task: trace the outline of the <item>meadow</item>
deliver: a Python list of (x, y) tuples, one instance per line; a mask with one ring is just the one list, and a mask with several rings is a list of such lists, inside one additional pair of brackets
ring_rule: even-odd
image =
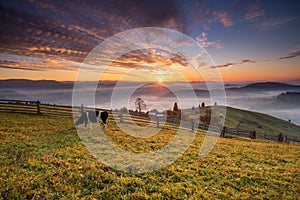
[[(113, 169), (103, 164), (92, 156), (82, 143), (76, 131), (72, 117), (64, 116), (37, 115), (10, 113), (0, 113), (0, 199), (297, 199), (300, 195), (300, 143), (279, 143), (275, 141), (253, 140), (246, 138), (220, 138), (214, 148), (207, 157), (200, 159), (198, 153), (206, 132), (198, 131), (194, 140), (182, 157), (170, 165), (156, 171), (144, 173), (127, 173)], [(106, 132), (113, 142), (123, 149), (134, 152), (145, 152), (159, 149), (168, 143), (174, 136), (175, 131), (170, 129), (162, 129), (157, 135), (147, 138), (141, 138), (137, 139), (121, 131), (113, 121), (109, 121), (109, 128)]]

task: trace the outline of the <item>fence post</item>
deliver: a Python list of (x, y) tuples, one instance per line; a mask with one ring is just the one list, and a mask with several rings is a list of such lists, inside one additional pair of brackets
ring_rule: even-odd
[(192, 125), (191, 130), (193, 133), (195, 130), (195, 121), (193, 119), (191, 125)]
[(120, 117), (120, 123), (123, 123), (123, 113), (122, 109), (121, 109), (119, 117)]
[(254, 130), (255, 131), (250, 131), (250, 138), (252, 139), (256, 139), (256, 131)]
[(225, 137), (226, 132), (227, 130), (226, 126), (224, 126), (221, 132), (220, 138), (221, 137)]
[(36, 102), (37, 106), (37, 115), (40, 115), (41, 114), (40, 105), (40, 101), (38, 101)]
[(278, 136), (278, 141), (281, 142), (285, 142), (283, 143), (287, 142), (287, 136), (286, 136), (281, 133), (279, 134), (278, 134), (277, 138)]
[(159, 125), (160, 121), (159, 123), (159, 118), (160, 117), (156, 116), (157, 124), (157, 128), (159, 128), (160, 124)]

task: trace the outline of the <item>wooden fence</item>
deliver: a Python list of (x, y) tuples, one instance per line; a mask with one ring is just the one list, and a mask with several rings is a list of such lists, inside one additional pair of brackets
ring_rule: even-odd
[[(83, 107), (77, 107), (67, 106), (44, 104), (39, 101), (10, 100), (4, 99), (0, 99), (0, 111), (4, 112), (19, 113), (41, 115), (69, 116), (71, 116), (74, 114), (79, 115)], [(179, 123), (181, 124), (180, 128), (186, 130), (194, 131), (201, 130), (208, 130), (209, 125), (202, 124), (198, 124), (198, 127), (195, 127), (195, 121), (180, 121), (176, 123), (174, 119), (170, 119), (166, 116), (162, 115), (158, 117), (152, 116), (142, 116), (134, 115), (126, 113), (117, 112), (113, 112), (113, 117), (111, 114), (109, 119), (117, 120), (121, 123), (151, 124), (157, 127), (161, 127), (163, 122), (163, 128), (174, 129), (179, 129)], [(211, 128), (217, 132), (221, 132), (220, 137), (245, 137), (253, 139), (260, 138), (260, 139), (275, 140), (283, 142), (289, 141), (295, 141), (300, 142), (297, 138), (288, 138), (281, 134), (277, 136), (275, 135), (268, 135), (265, 133), (257, 132), (253, 130), (246, 130), (223, 127), (223, 128), (215, 126)], [(84, 107), (84, 110), (93, 110), (91, 108)], [(97, 109), (100, 110), (105, 110), (103, 109)]]
[(40, 102), (38, 101), (31, 101), (17, 100), (13, 100), (1, 99), (0, 102), (0, 111), (7, 112), (19, 113), (34, 114), (40, 115), (41, 113), (40, 106)]
[(0, 99), (0, 111), (5, 112), (18, 113), (33, 114), (42, 115), (40, 114), (52, 115), (67, 116), (71, 116), (73, 111), (71, 106), (59, 106), (47, 104), (44, 104), (39, 101), (34, 101), (14, 100)]
[(199, 123), (197, 129), (195, 126), (195, 121), (180, 121), (178, 124), (173, 122), (177, 120), (168, 120), (168, 117), (154, 118), (147, 117), (145, 116), (131, 115), (127, 113), (123, 113), (119, 112), (120, 113), (114, 113), (113, 119), (117, 120), (121, 123), (144, 123), (151, 124), (157, 127), (161, 127), (162, 123), (164, 128), (172, 129), (179, 128), (179, 123), (181, 123), (180, 129), (189, 130), (193, 132), (197, 130), (208, 130), (209, 127), (216, 132), (220, 132), (220, 137), (243, 137), (253, 139), (258, 139), (273, 140), (283, 142), (293, 141), (300, 142), (300, 140), (293, 138), (288, 138), (281, 134), (277, 135), (273, 135), (255, 131), (256, 130), (245, 130), (225, 127), (211, 126)]

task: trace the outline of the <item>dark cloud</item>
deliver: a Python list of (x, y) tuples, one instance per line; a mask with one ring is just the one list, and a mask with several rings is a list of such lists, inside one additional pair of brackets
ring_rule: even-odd
[[(95, 37), (78, 30), (71, 30), (72, 24), (69, 24), (70, 18), (67, 18), (61, 10), (63, 8), (58, 8), (54, 7), (49, 4), (34, 4), (37, 2), (15, 1), (11, 3), (6, 1), (4, 5), (1, 1), (1, 9), (0, 20), (3, 22), (0, 29), (1, 33), (1, 53), (13, 53), (19, 55), (28, 55), (35, 56), (40, 53), (51, 55), (57, 55), (71, 59), (78, 60), (78, 55), (71, 53), (74, 52), (89, 52), (97, 43)], [(54, 50), (57, 49), (69, 49), (73, 51), (66, 51), (66, 53)]]
[[(8, 1), (2, 0), (0, 4), (0, 54), (21, 55), (41, 59), (40, 63), (32, 63), (18, 60), (17, 63), (6, 63), (1, 61), (1, 66), (6, 67), (35, 70), (46, 70), (53, 69), (74, 70), (78, 68), (69, 63), (65, 65), (49, 62), (49, 60), (77, 62), (81, 63), (93, 48), (107, 38), (122, 31), (140, 27), (164, 27), (173, 29), (189, 35), (191, 31), (195, 37), (195, 27), (199, 25), (209, 28), (212, 23), (218, 23), (225, 27), (232, 27), (239, 21), (253, 22), (266, 13), (258, 3), (235, 1), (231, 3), (223, 3), (219, 6), (212, 1), (197, 1), (161, 0), (144, 1), (140, 0), (126, 0), (122, 1), (104, 0), (99, 1), (93, 0), (82, 1), (78, 0), (68, 1), (53, 0), (49, 1), (31, 0), (20, 0)], [(142, 65), (152, 64), (156, 62), (168, 66), (176, 65), (187, 66), (186, 60), (178, 55), (167, 54), (157, 51), (155, 55), (143, 52), (132, 52), (115, 61), (115, 66), (131, 68)], [(270, 30), (295, 19), (291, 17), (282, 18), (265, 19), (259, 23), (261, 30)], [(209, 42), (206, 33), (195, 38), (205, 47), (212, 46), (220, 48), (221, 44), (219, 40)], [(259, 61), (244, 60), (239, 62), (227, 63), (217, 67), (226, 67), (246, 63), (254, 63)], [(296, 57), (300, 53), (293, 52), (279, 59), (286, 59)]]
[(176, 4), (176, 1), (168, 0), (160, 1), (162, 0), (146, 1), (142, 1), (136, 0), (138, 1), (128, 1), (132, 3), (128, 3), (127, 10), (130, 12), (125, 14), (140, 16), (136, 19), (140, 26), (157, 26), (159, 27), (164, 26), (169, 26), (184, 31), (184, 25), (182, 20), (182, 16), (179, 10), (179, 8)]
[(243, 59), (245, 60), (242, 60), (238, 62), (227, 63), (225, 64), (215, 66), (211, 66), (211, 68), (217, 68), (215, 67), (219, 68), (223, 68), (230, 67), (236, 65), (248, 63), (252, 63), (261, 62), (259, 61), (255, 61), (247, 59)]
[(58, 70), (62, 70), (73, 71), (77, 70), (80, 66), (80, 63), (79, 63), (72, 61), (58, 61), (54, 59), (48, 58), (36, 57), (32, 57), (20, 55), (0, 54), (0, 68), (13, 69), (19, 69), (35, 71), (41, 71)]
[(0, 68), (9, 69), (25, 70), (36, 71), (42, 71), (43, 67), (42, 69), (37, 69), (35, 66), (31, 65), (32, 66), (22, 65), (21, 63), (13, 61), (10, 61), (0, 60)]
[(211, 66), (211, 68), (224, 68), (229, 67), (237, 64), (235, 63), (228, 63), (224, 64), (215, 66)]
[(0, 60), (0, 68), (9, 69), (28, 70), (37, 71), (33, 68), (29, 68), (25, 66), (26, 67), (22, 67), (19, 62), (12, 61)]
[(246, 59), (244, 60), (243, 60), (239, 63), (255, 63), (255, 61), (250, 60)]
[(293, 51), (289, 53), (288, 54), (288, 55), (280, 57), (279, 59), (288, 59), (293, 58), (299, 56), (300, 56), (300, 47), (299, 47)]
[(38, 56), (44, 54), (47, 56), (59, 56), (69, 60), (81, 62), (92, 49), (102, 41), (116, 33), (133, 28), (151, 26), (166, 27), (175, 29), (180, 31), (184, 31), (184, 24), (181, 20), (180, 14), (174, 1), (169, 0), (161, 1), (111, 1), (107, 0), (99, 1), (53, 1), (18, 0), (14, 1), (0, 1), (0, 19), (1, 23), (0, 30), (1, 34), (0, 43), (0, 53), (8, 53), (17, 55)]
[(279, 60), (289, 59), (294, 58), (298, 56), (300, 56), (300, 47), (297, 48), (293, 51), (292, 51), (286, 55), (281, 57), (277, 58), (262, 60), (250, 60), (248, 59), (242, 60), (239, 62), (228, 63), (220, 65), (215, 66), (211, 66), (211, 68), (224, 68), (229, 67), (240, 64), (251, 63), (268, 62)]
[[(213, 1), (197, 1), (193, 7), (192, 8), (192, 9), (196, 9), (189, 12), (195, 15), (193, 22), (204, 25), (208, 30), (210, 25), (211, 24), (215, 22), (221, 24), (225, 27), (229, 27), (234, 26), (237, 21), (241, 19), (244, 14), (249, 11), (245, 11), (245, 7), (249, 7), (247, 2), (234, 1), (231, 3), (218, 2), (216, 5)], [(218, 4), (222, 5), (223, 9), (221, 9), (217, 6)], [(249, 4), (253, 4), (253, 2)]]

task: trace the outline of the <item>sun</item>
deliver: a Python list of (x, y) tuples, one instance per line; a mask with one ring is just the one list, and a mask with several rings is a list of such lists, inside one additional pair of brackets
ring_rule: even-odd
[(167, 80), (165, 80), (168, 74), (169, 73), (163, 70), (156, 70), (153, 74), (153, 75), (155, 78), (155, 79), (158, 83), (162, 83), (166, 81)]
[(158, 77), (157, 80), (158, 83), (163, 83), (164, 82), (164, 78), (162, 77)]

